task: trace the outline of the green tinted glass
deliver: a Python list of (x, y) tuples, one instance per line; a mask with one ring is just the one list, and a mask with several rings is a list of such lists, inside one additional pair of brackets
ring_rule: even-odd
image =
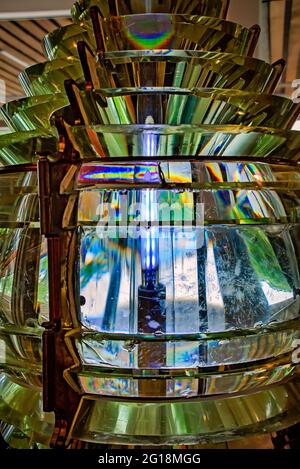
[(57, 135), (55, 129), (51, 132), (36, 130), (38, 131), (26, 132), (19, 132), (8, 134), (0, 135), (0, 163), (3, 165), (13, 165), (26, 163), (34, 161), (40, 156), (45, 155), (52, 155), (56, 153), (58, 148), (58, 144)]
[(77, 87), (71, 84), (69, 94), (72, 106), (78, 107), (78, 111), (81, 115), (81, 120), (86, 124), (153, 124), (176, 125), (188, 124), (197, 125), (238, 125), (261, 126), (280, 129), (291, 129), (299, 113), (300, 105), (289, 99), (278, 96), (246, 92), (238, 90), (233, 90), (210, 88), (206, 89), (196, 88), (191, 90), (180, 88), (128, 88), (95, 90), (94, 92), (80, 92)]
[[(266, 159), (275, 158), (297, 161), (300, 156), (300, 133), (295, 131), (286, 131), (235, 126), (200, 126), (172, 126), (172, 128), (165, 126), (146, 126), (111, 125), (103, 126), (75, 126), (67, 129), (75, 148), (79, 151), (82, 158), (124, 157), (135, 158), (141, 156), (148, 149), (152, 157), (159, 157), (170, 156), (179, 157), (183, 155), (194, 157), (214, 157), (218, 156), (226, 158), (247, 156), (254, 160), (258, 158)], [(149, 150), (149, 140), (155, 141), (155, 146), (151, 146)]]
[(64, 81), (71, 78), (75, 80), (79, 80), (83, 78), (82, 69), (78, 60), (74, 57), (69, 57), (67, 58), (59, 59), (31, 66), (24, 70), (20, 75), (21, 85), (28, 96), (53, 94), (54, 93), (60, 93), (64, 92)]

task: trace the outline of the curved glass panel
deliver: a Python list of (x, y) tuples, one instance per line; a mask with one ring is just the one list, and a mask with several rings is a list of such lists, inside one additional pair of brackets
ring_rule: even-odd
[(109, 89), (96, 90), (92, 93), (88, 92), (79, 92), (74, 85), (68, 95), (72, 105), (77, 107), (81, 116), (81, 121), (87, 124), (124, 124), (128, 125), (141, 124), (186, 125), (229, 125), (262, 126), (277, 129), (290, 129), (296, 120), (300, 109), (300, 104), (295, 103), (291, 100), (280, 96), (252, 93), (238, 90), (204, 89), (160, 88), (141, 88)]
[[(299, 197), (300, 180), (297, 163), (290, 165), (226, 161), (166, 161), (149, 161), (83, 163), (77, 175), (77, 188), (80, 192), (78, 210), (80, 262), (79, 268), (80, 286), (77, 303), (80, 307), (77, 329), (68, 336), (75, 339), (75, 345), (80, 358), (80, 369), (70, 369), (68, 373), (78, 375), (83, 392), (107, 396), (161, 398), (191, 397), (245, 392), (278, 383), (293, 376), (298, 367), (290, 362), (295, 342), (299, 337), (300, 276), (298, 266), (299, 252)], [(72, 341), (66, 341), (72, 352), (74, 346)]]
[(232, 189), (236, 190), (261, 189), (285, 189), (296, 190), (300, 188), (300, 178), (297, 164), (268, 164), (256, 162), (242, 162), (230, 161), (230, 159), (211, 162), (206, 161), (200, 162), (195, 160), (191, 162), (183, 157), (168, 161), (164, 158), (152, 162), (146, 159), (142, 161), (125, 160), (99, 162), (83, 163), (80, 168), (76, 185), (78, 189), (109, 187), (120, 188), (127, 184), (142, 188), (146, 186), (156, 188), (160, 190), (176, 183), (179, 190), (186, 189)]
[(39, 228), (39, 203), (37, 191), (37, 175), (35, 166), (22, 168), (0, 171), (0, 188), (1, 194), (0, 217), (1, 232), (0, 243), (0, 294), (1, 298), (0, 319), (2, 325), (10, 324), (16, 326), (36, 327), (48, 318), (48, 285), (47, 262), (47, 251), (45, 242), (41, 236)]
[[(149, 378), (143, 369), (143, 379), (137, 374), (133, 377), (126, 377), (125, 373), (119, 373), (123, 377), (118, 378), (118, 371), (113, 379), (110, 372), (94, 374), (90, 367), (79, 374), (79, 378), (83, 393), (101, 396), (106, 396), (134, 398), (160, 398), (165, 397), (165, 399), (184, 398), (193, 398), (203, 396), (216, 396), (233, 394), (239, 392), (251, 392), (263, 386), (273, 385), (292, 377), (295, 373), (295, 368), (290, 362), (287, 364), (280, 364), (276, 366), (270, 363), (264, 366), (260, 364), (256, 369), (249, 369), (248, 365), (240, 370), (236, 370), (231, 373), (220, 373), (217, 369), (215, 374), (209, 373), (205, 376), (204, 372), (192, 379), (193, 374), (190, 370), (186, 370), (182, 377), (176, 375), (172, 369), (168, 377), (162, 378), (162, 373), (157, 375), (149, 373)], [(163, 387), (165, 392), (161, 392)]]
[(40, 391), (42, 387), (42, 329), (38, 330), (30, 328), (18, 328), (0, 326), (0, 362), (1, 370), (15, 382), (21, 385), (30, 387), (34, 390)]
[(71, 57), (78, 57), (77, 43), (80, 41), (85, 41), (91, 48), (95, 50), (96, 46), (94, 38), (92, 31), (84, 28), (76, 24), (72, 24), (55, 30), (46, 35), (43, 40), (43, 46), (47, 56), (49, 60), (53, 60), (58, 58)]
[[(293, 239), (297, 239), (299, 232), (297, 226), (284, 225), (279, 221), (290, 220), (285, 208), (286, 196), (269, 190), (234, 190), (222, 189), (196, 192), (196, 183), (193, 193), (183, 189), (179, 192), (157, 189), (128, 190), (127, 194), (117, 191), (112, 194), (104, 190), (94, 192), (95, 202), (88, 191), (86, 200), (82, 194), (80, 201), (87, 208), (90, 219), (82, 221), (81, 261), (81, 294), (85, 301), (81, 314), (87, 321), (85, 325), (100, 331), (109, 332), (162, 334), (173, 333), (192, 333), (244, 328), (254, 328), (256, 324), (267, 324), (273, 321), (285, 321), (298, 316), (300, 304), (296, 292), (299, 287), (299, 276)], [(149, 307), (149, 316), (144, 325), (138, 323), (138, 313), (144, 301)], [(209, 169), (213, 171), (239, 171), (235, 165), (223, 163)], [(141, 213), (149, 197), (151, 201), (153, 220), (148, 219)], [(156, 301), (162, 305), (164, 316), (150, 312)], [(152, 299), (147, 297), (147, 285), (152, 285)], [(92, 217), (92, 201), (95, 205), (96, 214)], [(233, 226), (218, 226), (223, 223)], [(246, 177), (249, 170), (244, 169)], [(106, 294), (99, 295), (100, 290)]]
[[(300, 104), (273, 94), (285, 66), (284, 59), (272, 65), (252, 58), (261, 28), (256, 25), (249, 29), (225, 20), (229, 0), (165, 1), (77, 0), (72, 12), (77, 22), (47, 34), (43, 44), (49, 61), (26, 69), (20, 76), (27, 98), (5, 104), (0, 113), (13, 133), (0, 137), (0, 173), (0, 433), (19, 447), (23, 445), (12, 436), (18, 432), (24, 438), (23, 447), (44, 446), (56, 446), (80, 446), (83, 441), (103, 444), (170, 445), (226, 440), (257, 432), (277, 431), (300, 420), (298, 343), (300, 339), (300, 178), (299, 173), (300, 133), (290, 130), (299, 113)], [(42, 407), (56, 413), (44, 415)]]
[(225, 159), (232, 157), (242, 157), (246, 156), (254, 160), (258, 158), (263, 159), (273, 158), (277, 159), (298, 161), (300, 154), (300, 133), (296, 131), (284, 131), (252, 127), (232, 126), (151, 126), (106, 125), (104, 126), (76, 126), (67, 128), (68, 134), (75, 148), (80, 154), (81, 158), (130, 157), (140, 157), (146, 151), (153, 157), (159, 157), (174, 156), (209, 157), (213, 158), (221, 156)]
[[(173, 15), (131, 15), (120, 17), (113, 17), (104, 21), (102, 25), (102, 39), (105, 51), (144, 49), (174, 49), (193, 50), (200, 49), (208, 51), (214, 51), (227, 52), (247, 55), (252, 50), (257, 39), (257, 30), (244, 28), (231, 22), (206, 17)], [(69, 56), (78, 56), (77, 43), (84, 40), (92, 50), (96, 50), (95, 36), (90, 21), (86, 21), (83, 26), (74, 24), (58, 29), (45, 36), (44, 41), (44, 47), (49, 60)], [(152, 31), (156, 31), (154, 37)]]
[(42, 372), (41, 345), (42, 328), (41, 324), (49, 319), (48, 310), (48, 269), (47, 246), (45, 239), (40, 235), (39, 218), (39, 202), (37, 190), (37, 177), (35, 165), (29, 165), (0, 170), (0, 319), (0, 366), (14, 381), (40, 391), (42, 385), (41, 376)]
[(160, 124), (172, 126), (186, 124), (205, 125), (230, 125), (261, 126), (277, 129), (290, 129), (296, 120), (300, 109), (300, 104), (295, 103), (291, 100), (280, 96), (252, 93), (244, 91), (213, 88), (195, 88), (191, 90), (180, 88), (138, 88), (104, 89), (91, 92), (80, 92), (75, 85), (70, 85), (68, 93), (71, 104), (83, 124), (124, 124), (128, 125), (139, 124)]
[[(202, 333), (191, 335), (169, 334), (161, 338), (148, 335), (142, 335), (115, 334), (86, 331), (76, 339), (76, 344), (82, 364), (79, 374), (86, 377), (88, 373), (93, 377), (102, 379), (110, 378), (112, 385), (114, 380), (144, 378), (149, 380), (154, 379), (188, 379), (192, 382), (198, 379), (212, 379), (220, 377), (236, 377), (236, 392), (247, 385), (247, 380), (243, 381), (240, 374), (247, 370), (253, 375), (267, 372), (269, 363), (270, 369), (276, 369), (278, 365), (288, 367), (293, 372), (290, 354), (294, 348), (293, 341), (299, 337), (299, 320), (284, 323), (271, 325), (262, 335), (259, 330), (237, 331), (229, 331), (221, 333)], [(161, 367), (156, 359), (153, 367), (149, 368), (145, 359), (148, 348), (148, 359), (150, 355), (149, 350), (154, 349), (161, 354)], [(94, 387), (95, 394), (104, 394), (103, 390)], [(264, 382), (257, 382), (257, 387), (264, 386)], [(254, 361), (253, 349), (257, 350)], [(118, 394), (115, 388), (114, 396)], [(235, 392), (230, 389), (226, 392)]]

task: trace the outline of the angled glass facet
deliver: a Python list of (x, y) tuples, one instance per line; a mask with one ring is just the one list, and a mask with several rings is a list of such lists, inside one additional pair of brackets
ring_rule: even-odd
[(0, 114), (8, 126), (14, 131), (33, 131), (39, 129), (48, 129), (51, 125), (51, 117), (54, 112), (67, 106), (69, 102), (65, 94), (53, 94), (48, 95), (43, 95), (25, 98), (15, 101), (8, 102), (0, 108)]
[[(35, 165), (23, 167), (4, 169), (0, 170), (0, 182), (1, 198), (0, 213), (1, 235), (1, 270), (0, 285), (1, 305), (0, 316), (2, 324), (13, 324), (17, 326), (34, 326), (47, 317), (48, 311), (47, 299), (48, 295), (47, 256), (46, 246), (41, 237), (39, 227), (39, 204), (37, 188), (37, 176)], [(38, 287), (41, 291), (38, 294)]]
[(178, 157), (183, 156), (215, 158), (219, 156), (225, 158), (246, 156), (252, 160), (273, 158), (277, 159), (298, 161), (300, 157), (300, 133), (296, 131), (284, 131), (261, 128), (236, 126), (171, 126), (149, 126), (106, 125), (102, 126), (81, 126), (67, 127), (68, 134), (75, 148), (83, 158), (125, 157), (136, 158), (151, 152), (151, 158), (169, 156)]
[(229, 0), (200, 0), (188, 2), (181, 0), (167, 0), (162, 2), (158, 0), (142, 0), (125, 2), (122, 0), (115, 0), (112, 2), (107, 2), (107, 0), (79, 0), (75, 2), (72, 11), (72, 15), (75, 20), (79, 20), (82, 15), (85, 14), (90, 7), (98, 7), (104, 18), (110, 15), (119, 15), (145, 13), (165, 13), (186, 14), (201, 15), (225, 18), (229, 5)]
[(0, 362), (1, 370), (15, 382), (21, 385), (41, 390), (42, 384), (42, 328), (38, 329), (28, 328), (23, 327), (15, 328), (10, 326), (4, 327), (0, 325)]
[(43, 412), (42, 403), (42, 394), (41, 389), (37, 389), (32, 386), (21, 386), (15, 382), (12, 378), (1, 372), (0, 377), (0, 418), (2, 422), (6, 422), (15, 427), (17, 432), (23, 432), (23, 438), (27, 436), (31, 442), (40, 443), (49, 447), (51, 436), (54, 429), (55, 420), (53, 413), (47, 413)]
[(49, 33), (44, 37), (43, 41), (43, 45), (47, 56), (49, 60), (54, 60), (60, 58), (78, 57), (77, 45), (78, 41), (85, 41), (91, 48), (95, 50), (96, 46), (91, 28), (87, 29), (78, 24), (73, 24), (57, 29)]
[[(134, 15), (104, 19), (101, 25), (102, 37), (96, 37), (96, 41), (102, 41), (104, 51), (144, 49), (175, 49), (194, 50), (199, 49), (209, 51), (215, 51), (249, 55), (253, 52), (258, 37), (256, 28), (248, 29), (228, 21), (205, 17), (162, 14), (164, 15)], [(44, 37), (44, 47), (49, 60), (71, 56), (78, 57), (77, 45), (78, 41), (85, 41), (93, 51), (97, 49), (91, 22), (89, 19), (82, 24), (74, 24), (55, 30)], [(156, 32), (153, 38), (153, 31)]]
[(47, 246), (46, 240), (40, 235), (39, 212), (39, 201), (37, 187), (37, 180), (36, 165), (25, 165), (0, 169), (0, 318), (0, 368), (16, 382), (37, 389), (42, 387), (42, 351), (41, 346), (42, 330), (41, 324), (49, 319), (48, 308), (48, 269)]
[(300, 105), (289, 99), (279, 96), (247, 92), (239, 90), (208, 88), (201, 89), (165, 88), (137, 88), (105, 89), (79, 93), (75, 86), (71, 85), (69, 95), (71, 104), (79, 108), (78, 112), (81, 116), (81, 121), (87, 124), (143, 124), (184, 125), (190, 124), (201, 125), (228, 125), (261, 126), (279, 129), (290, 129), (298, 117)]
[[(242, 438), (246, 435), (268, 433), (289, 427), (298, 422), (300, 417), (299, 396), (299, 381), (294, 383), (282, 384), (258, 393), (253, 392), (247, 395), (234, 396), (202, 400), (193, 400), (183, 399), (170, 402), (158, 402), (149, 400), (143, 403), (139, 400), (99, 399), (92, 397), (84, 397), (81, 402), (80, 408), (73, 425), (70, 436), (87, 441), (110, 444), (145, 445), (155, 445), (194, 444), (224, 441), (224, 434), (228, 440), (235, 438)], [(151, 385), (158, 387), (159, 383), (155, 382)]]
[[(97, 79), (103, 89), (113, 85), (125, 87), (134, 86), (182, 86), (183, 88), (200, 87), (233, 88), (271, 93), (275, 88), (281, 75), (283, 67), (280, 63), (272, 66), (260, 60), (233, 54), (222, 54), (213, 52), (181, 51), (132, 51), (108, 53), (96, 63), (96, 59), (89, 60), (90, 67), (96, 69)], [(62, 58), (29, 67), (20, 74), (21, 83), (27, 96), (41, 95), (64, 92), (64, 81), (71, 78), (79, 82), (83, 80), (83, 72), (79, 60), (71, 56), (66, 59)]]
[[(299, 275), (297, 263), (299, 227), (298, 220), (299, 199), (297, 195), (299, 180), (296, 167), (284, 168), (269, 165), (237, 162), (193, 163), (185, 162), (159, 163), (159, 165), (137, 162), (136, 167), (100, 164), (83, 167), (78, 183), (96, 184), (93, 194), (84, 191), (80, 196), (79, 211), (79, 222), (82, 227), (81, 256), (81, 294), (86, 300), (81, 310), (87, 326), (102, 332), (150, 335), (160, 331), (159, 338), (167, 334), (186, 334), (255, 328), (257, 323), (284, 322), (298, 317), (300, 301), (296, 292), (299, 287)], [(137, 289), (147, 281), (144, 277), (144, 236), (153, 239), (159, 256), (155, 261), (156, 281), (165, 288), (166, 316), (162, 321), (146, 318), (143, 327), (139, 321), (141, 314), (137, 302), (131, 302), (132, 288), (135, 284), (134, 297), (138, 298), (141, 292)], [(153, 210), (152, 219), (147, 220), (142, 212), (147, 197), (151, 197)], [(141, 180), (129, 174), (130, 170), (137, 172)], [(106, 291), (107, 295), (98, 295), (98, 291)], [(132, 267), (126, 272), (127, 261)], [(198, 221), (195, 213), (200, 209)], [(110, 257), (112, 249), (116, 256)], [(121, 179), (122, 167), (125, 173)], [(232, 261), (228, 265), (228, 255)], [(115, 191), (110, 197), (112, 187)], [(209, 276), (210, 282), (204, 281)]]
[(17, 132), (0, 135), (0, 164), (5, 166), (8, 165), (15, 165), (33, 162), (37, 160), (39, 156), (56, 154), (58, 147), (58, 141), (57, 134), (55, 129), (50, 131), (44, 130), (37, 130), (29, 132)]
[[(145, 15), (132, 15), (106, 18), (102, 19), (99, 16), (100, 27), (102, 37), (95, 36), (100, 50), (100, 40), (104, 51), (147, 49), (170, 49), (218, 51), (248, 55), (252, 54), (258, 39), (257, 26), (249, 29), (232, 22), (203, 16), (175, 15), (165, 14), (147, 14)], [(85, 21), (86, 28), (91, 23)]]
[(79, 60), (74, 57), (69, 57), (67, 58), (59, 59), (34, 65), (27, 68), (20, 74), (19, 78), (22, 86), (27, 96), (48, 95), (46, 94), (60, 93), (64, 92), (64, 84), (65, 80), (70, 79), (79, 80), (83, 78), (83, 72)]

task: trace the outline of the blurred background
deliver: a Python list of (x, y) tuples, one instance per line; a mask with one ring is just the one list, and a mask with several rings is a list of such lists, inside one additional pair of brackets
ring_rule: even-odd
[[(18, 79), (18, 74), (25, 68), (35, 63), (45, 61), (41, 43), (43, 36), (52, 30), (70, 23), (70, 9), (74, 0), (26, 0), (1, 0), (0, 5), (0, 79), (4, 80), (6, 91), (0, 89), (0, 100), (8, 101), (20, 98), (23, 94)], [(228, 19), (248, 27), (257, 23), (262, 27), (262, 33), (255, 56), (267, 61), (273, 62), (283, 57), (287, 62), (287, 67), (277, 93), (290, 97), (295, 90), (292, 86), (293, 81), (300, 78), (300, 0), (231, 0)], [(0, 132), (4, 125), (0, 120)], [(300, 128), (300, 121), (295, 125)]]

